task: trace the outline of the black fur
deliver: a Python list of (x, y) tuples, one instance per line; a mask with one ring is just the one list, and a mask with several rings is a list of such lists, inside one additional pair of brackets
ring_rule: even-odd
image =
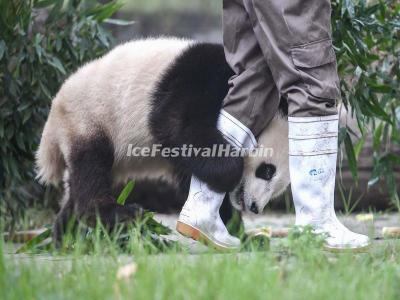
[[(179, 188), (161, 179), (143, 179), (135, 181), (135, 188), (126, 201), (127, 204), (135, 203), (147, 210), (158, 213), (165, 214), (178, 213), (182, 208), (187, 198), (188, 195), (190, 180), (184, 180), (179, 183)], [(114, 196), (118, 196), (124, 186), (119, 186), (115, 188)]]
[[(223, 46), (215, 44), (202, 43), (193, 45), (183, 52), (169, 68), (158, 84), (152, 96), (152, 106), (149, 121), (150, 129), (156, 140), (166, 147), (180, 147), (185, 144), (200, 148), (211, 147), (215, 145), (228, 144), (216, 127), (223, 100), (229, 89), (228, 81), (234, 74), (225, 59)], [(194, 175), (211, 186), (215, 190), (225, 192), (231, 191), (239, 182), (242, 176), (243, 168), (243, 157), (188, 157), (171, 158), (172, 163), (182, 172), (186, 174)], [(280, 110), (283, 114), (287, 114), (287, 102), (283, 100), (280, 104)]]
[[(221, 46), (212, 44), (197, 44), (190, 47), (184, 52), (180, 56), (164, 75), (153, 94), (152, 109), (149, 122), (151, 130), (157, 141), (165, 147), (180, 147), (184, 144), (191, 145), (195, 147), (210, 147), (227, 143), (216, 127), (219, 114), (223, 100), (228, 91), (228, 79), (234, 74), (225, 61), (223, 49)], [(236, 186), (242, 176), (243, 166), (243, 158), (225, 157), (193, 157), (189, 158), (178, 157), (172, 159), (174, 164), (182, 171), (188, 174), (193, 174), (200, 179), (206, 182), (213, 188), (219, 191), (230, 191)]]
[(255, 176), (258, 178), (268, 181), (272, 179), (276, 172), (276, 166), (272, 164), (267, 164), (263, 162), (257, 168), (255, 172)]
[(130, 204), (122, 206), (117, 204), (115, 198), (112, 193), (112, 174), (111, 172), (114, 160), (114, 151), (112, 143), (108, 137), (100, 130), (89, 138), (76, 139), (72, 147), (68, 170), (70, 175), (69, 186), (69, 198), (66, 203), (57, 216), (54, 226), (54, 238), (56, 243), (60, 241), (69, 221), (73, 215), (78, 221), (83, 221), (90, 226), (95, 226), (97, 216), (107, 228), (112, 229), (117, 222), (123, 222), (133, 220), (141, 211), (137, 204)]

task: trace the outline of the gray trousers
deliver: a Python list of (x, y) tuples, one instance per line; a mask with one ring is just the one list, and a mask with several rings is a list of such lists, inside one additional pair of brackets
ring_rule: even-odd
[(257, 137), (277, 112), (281, 97), (288, 101), (289, 116), (296, 117), (303, 117), (332, 115), (337, 113), (336, 102), (340, 97), (339, 81), (337, 73), (337, 64), (331, 38), (331, 7), (330, 0), (223, 0), (223, 25), (225, 54), (228, 62), (236, 74), (230, 80), (230, 90), (223, 103), (223, 109), (240, 121), (251, 130)]

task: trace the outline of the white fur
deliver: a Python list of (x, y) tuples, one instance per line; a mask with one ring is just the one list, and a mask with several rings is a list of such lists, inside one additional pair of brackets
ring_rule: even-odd
[[(238, 209), (242, 209), (239, 201), (244, 201), (245, 206), (249, 208), (253, 202), (257, 203), (258, 210), (261, 212), (269, 201), (277, 197), (285, 191), (290, 182), (288, 159), (288, 123), (287, 118), (285, 118), (278, 115), (273, 118), (267, 127), (261, 134), (258, 140), (258, 147), (271, 148), (273, 151), (271, 156), (263, 157), (250, 157), (246, 159), (244, 172), (242, 182), (244, 189), (244, 194), (240, 195), (236, 192), (239, 187), (229, 195), (233, 205)], [(259, 165), (264, 162), (276, 166), (276, 172), (272, 179), (268, 181), (255, 177), (255, 171)], [(243, 199), (237, 199), (238, 196), (243, 196)]]
[(148, 128), (148, 119), (150, 94), (154, 89), (156, 83), (163, 73), (179, 54), (193, 42), (185, 40), (167, 38), (169, 39), (150, 39), (131, 42), (118, 46), (103, 57), (89, 63), (82, 67), (65, 82), (53, 102), (49, 117), (44, 130), (39, 150), (37, 154), (38, 178), (45, 183), (57, 183), (61, 180), (64, 169), (63, 159), (68, 162), (72, 140), (77, 138), (90, 136), (99, 126), (110, 136), (115, 147), (115, 160), (113, 172), (116, 183), (125, 180), (129, 177), (146, 177), (153, 176), (171, 178), (166, 173), (171, 168), (166, 162), (153, 160), (144, 162), (141, 158), (127, 158), (127, 146), (131, 144), (143, 147), (152, 145), (153, 141)]

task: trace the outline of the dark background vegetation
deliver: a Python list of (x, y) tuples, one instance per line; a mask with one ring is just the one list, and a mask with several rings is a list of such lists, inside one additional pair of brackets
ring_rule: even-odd
[[(117, 1), (75, 0), (0, 0), (0, 215), (9, 226), (19, 220), (28, 207), (55, 208), (58, 203), (53, 199), (58, 192), (52, 188), (44, 188), (34, 181), (34, 156), (52, 99), (65, 78), (85, 62), (101, 55), (118, 42), (140, 37), (166, 35), (172, 35), (207, 41), (220, 42), (222, 34), (220, 26), (222, 0), (130, 0), (123, 6)], [(400, 26), (400, 4), (397, 0), (371, 1), (333, 0), (333, 34), (341, 78), (343, 102), (353, 118), (340, 132), (343, 153), (337, 193), (338, 205), (348, 211), (357, 206), (363, 207), (400, 209), (400, 203), (396, 185), (399, 180), (400, 152), (400, 92), (399, 88)], [(133, 24), (122, 20), (134, 20)]]

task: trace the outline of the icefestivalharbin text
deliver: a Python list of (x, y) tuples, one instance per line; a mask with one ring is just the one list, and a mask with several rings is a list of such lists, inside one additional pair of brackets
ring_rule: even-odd
[(229, 144), (213, 145), (213, 147), (195, 147), (192, 145), (187, 145), (185, 144), (180, 147), (164, 147), (160, 144), (155, 144), (150, 147), (139, 147), (132, 144), (129, 144), (127, 148), (127, 156), (130, 157), (160, 157), (159, 156), (168, 158), (181, 157), (256, 157), (272, 157), (274, 153), (274, 149), (269, 147), (264, 147), (260, 145), (256, 148), (252, 150), (246, 149), (239, 149)]

